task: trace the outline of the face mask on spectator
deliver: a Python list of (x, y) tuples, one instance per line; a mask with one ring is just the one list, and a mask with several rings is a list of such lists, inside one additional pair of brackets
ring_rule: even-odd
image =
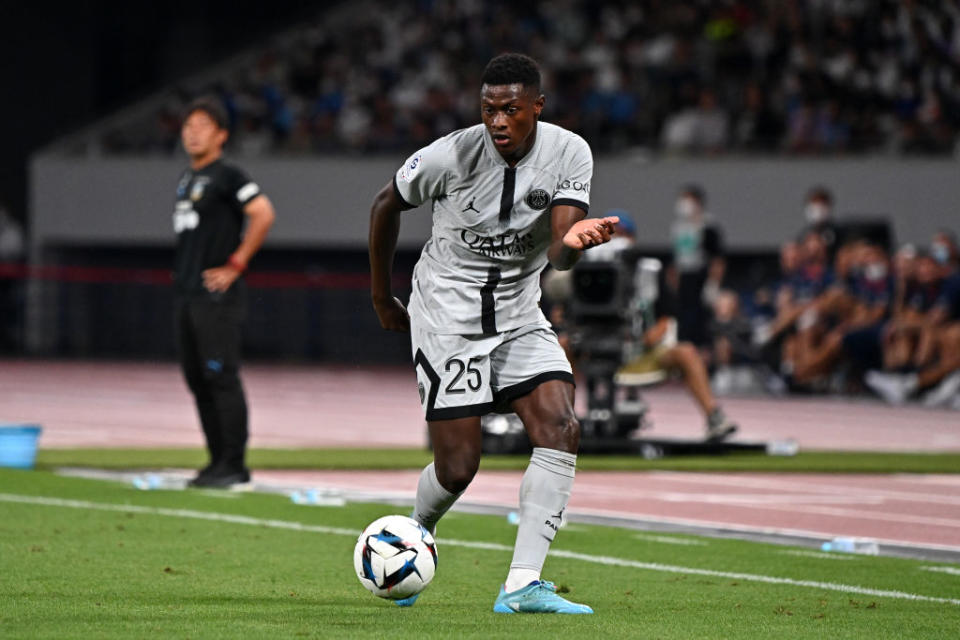
[(675, 207), (675, 212), (677, 216), (683, 219), (690, 219), (697, 213), (697, 203), (691, 198), (685, 197), (678, 200)]
[(888, 270), (886, 264), (882, 263), (870, 263), (865, 266), (864, 270), (864, 274), (867, 280), (873, 281), (875, 282), (884, 279), (887, 275)]
[(629, 248), (634, 245), (632, 239), (624, 236), (614, 236), (607, 244), (610, 251), (618, 252)]
[(806, 205), (804, 212), (807, 222), (811, 224), (816, 224), (822, 222), (828, 218), (829, 214), (829, 210), (827, 206), (819, 202), (811, 202)]
[(930, 250), (931, 255), (937, 263), (944, 265), (948, 263), (950, 258), (950, 250), (947, 245), (940, 243), (935, 243), (931, 245)]

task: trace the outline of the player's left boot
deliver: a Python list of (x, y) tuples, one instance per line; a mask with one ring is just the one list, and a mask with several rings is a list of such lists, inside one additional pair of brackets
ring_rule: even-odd
[(409, 607), (413, 605), (419, 597), (421, 595), (418, 593), (403, 599), (394, 600), (395, 604), (400, 607)]
[(712, 411), (708, 417), (706, 428), (706, 440), (709, 442), (718, 442), (730, 436), (738, 430), (738, 426), (728, 418), (722, 410), (718, 408)]
[(591, 607), (582, 604), (571, 602), (557, 595), (555, 585), (550, 582), (541, 580), (532, 582), (527, 586), (515, 591), (507, 593), (502, 585), (493, 608), (494, 613), (550, 613), (573, 614), (590, 614), (594, 613)]

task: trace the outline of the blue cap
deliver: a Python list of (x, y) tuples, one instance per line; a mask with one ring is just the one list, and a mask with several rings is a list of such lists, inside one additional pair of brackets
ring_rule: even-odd
[(632, 235), (636, 235), (636, 226), (629, 212), (623, 209), (612, 209), (607, 211), (604, 215), (606, 217), (614, 216), (619, 217), (619, 221), (618, 225), (623, 231)]

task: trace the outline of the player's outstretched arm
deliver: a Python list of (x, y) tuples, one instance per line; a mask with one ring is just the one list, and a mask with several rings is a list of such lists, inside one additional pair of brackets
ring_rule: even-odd
[(552, 266), (560, 271), (571, 268), (578, 260), (582, 251), (609, 241), (614, 233), (614, 226), (620, 219), (614, 216), (597, 219), (585, 219), (586, 212), (579, 208), (571, 205), (561, 205), (553, 208), (551, 212), (552, 239), (548, 254), (548, 258)]
[(386, 184), (375, 197), (371, 208), (369, 238), (369, 254), (371, 274), (371, 295), (374, 308), (383, 328), (394, 331), (409, 331), (409, 317), (403, 305), (392, 293), (392, 267), (400, 226), (400, 216), (405, 207), (396, 194), (392, 180)]

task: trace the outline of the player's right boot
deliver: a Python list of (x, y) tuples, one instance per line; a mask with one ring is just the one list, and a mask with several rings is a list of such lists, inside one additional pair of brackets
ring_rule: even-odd
[(556, 588), (553, 583), (541, 580), (532, 582), (527, 586), (512, 592), (507, 593), (502, 585), (493, 608), (494, 613), (550, 613), (573, 614), (590, 614), (594, 613), (591, 607), (582, 604), (571, 602), (556, 594)]

